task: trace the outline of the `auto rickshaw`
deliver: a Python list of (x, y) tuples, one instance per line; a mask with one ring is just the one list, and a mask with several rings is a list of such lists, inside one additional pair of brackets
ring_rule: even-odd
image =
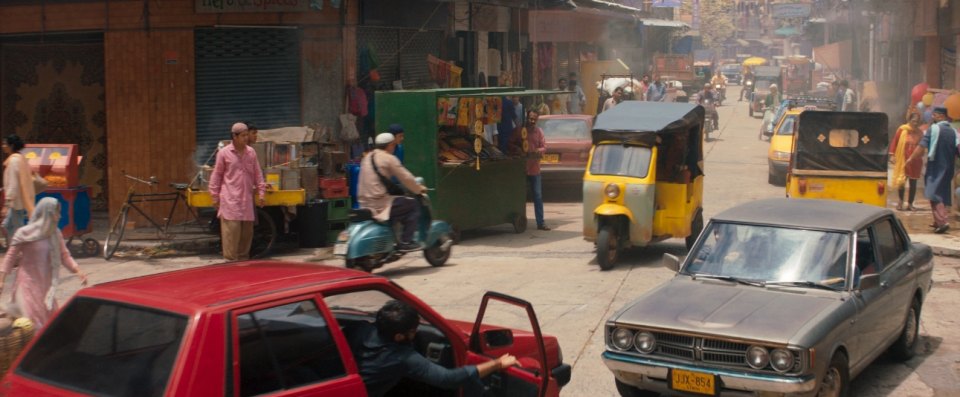
[(748, 113), (750, 117), (760, 116), (762, 117), (764, 109), (764, 101), (767, 95), (770, 91), (770, 86), (774, 84), (780, 84), (781, 74), (781, 69), (777, 66), (756, 66), (753, 68), (754, 76), (753, 90), (750, 99)]
[(687, 248), (692, 246), (703, 227), (702, 203), (703, 193), (703, 130), (705, 114), (704, 107), (691, 103), (625, 101), (597, 116), (592, 132), (592, 147), (584, 176), (583, 189), (583, 231), (585, 240), (597, 243), (597, 263), (604, 271), (613, 267), (623, 249), (633, 246), (644, 246), (671, 238), (685, 238)]
[(885, 207), (887, 199), (888, 119), (885, 113), (861, 112), (807, 111), (800, 113), (786, 178), (786, 197), (832, 199), (875, 205)]

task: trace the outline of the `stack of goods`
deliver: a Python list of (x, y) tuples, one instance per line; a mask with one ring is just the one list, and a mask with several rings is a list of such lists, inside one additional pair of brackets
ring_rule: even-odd
[(32, 337), (34, 333), (34, 328), (32, 322), (25, 317), (15, 318), (5, 313), (0, 313), (0, 373), (6, 373), (12, 363)]
[[(478, 155), (475, 150), (474, 141), (477, 136), (453, 135), (442, 136), (439, 142), (439, 159), (441, 163), (452, 164), (460, 164), (466, 162), (474, 161)], [(479, 157), (482, 161), (495, 160), (500, 160), (506, 157), (499, 149), (480, 136), (482, 147), (479, 153)]]

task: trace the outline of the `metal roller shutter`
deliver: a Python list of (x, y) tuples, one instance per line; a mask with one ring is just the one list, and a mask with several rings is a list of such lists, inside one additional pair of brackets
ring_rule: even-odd
[(427, 64), (427, 54), (439, 57), (443, 35), (443, 31), (419, 31), (412, 29), (369, 27), (362, 27), (357, 30), (358, 40), (358, 56), (360, 48), (367, 45), (373, 50), (381, 62), (377, 70), (381, 76), (381, 81), (388, 84), (395, 80), (402, 80), (404, 89), (426, 88), (432, 82)]
[(199, 29), (195, 31), (196, 61), (196, 131), (197, 145), (196, 158), (198, 162), (205, 162), (213, 152), (218, 141), (229, 139), (229, 128), (235, 121), (250, 120), (262, 129), (301, 125), (300, 31), (293, 29), (225, 29)]

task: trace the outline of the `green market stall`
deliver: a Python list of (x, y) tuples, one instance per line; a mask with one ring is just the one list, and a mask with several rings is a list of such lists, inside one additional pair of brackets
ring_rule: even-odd
[[(489, 88), (469, 88), (386, 91), (376, 92), (376, 131), (386, 131), (391, 123), (401, 123), (404, 127), (404, 165), (415, 175), (423, 177), (426, 185), (434, 189), (431, 196), (435, 218), (449, 222), (457, 232), (502, 224), (512, 224), (515, 232), (520, 233), (527, 229), (525, 159), (521, 156), (507, 156), (492, 148), (492, 143), (482, 139), (483, 125), (498, 121), (501, 116), (501, 98), (508, 96), (528, 97), (554, 95), (556, 91), (528, 90), (506, 87)], [(451, 155), (451, 151), (470, 156), (457, 158)]]

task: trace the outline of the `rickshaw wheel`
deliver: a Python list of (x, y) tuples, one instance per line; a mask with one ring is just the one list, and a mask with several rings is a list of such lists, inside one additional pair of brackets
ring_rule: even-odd
[(259, 207), (256, 211), (257, 223), (254, 228), (253, 235), (253, 240), (250, 252), (250, 258), (261, 258), (268, 254), (276, 240), (278, 235), (276, 225), (271, 215)]
[(619, 256), (621, 248), (619, 239), (616, 232), (613, 227), (608, 225), (601, 228), (598, 234), (597, 241), (597, 261), (602, 271), (612, 269)]
[(82, 253), (86, 256), (94, 256), (99, 252), (101, 248), (100, 243), (96, 240), (92, 238), (85, 238), (82, 243)]
[(692, 248), (698, 237), (702, 231), (704, 226), (703, 221), (702, 211), (699, 209), (694, 219), (691, 223), (691, 233), (685, 239), (685, 244), (688, 251)]
[(514, 228), (515, 233), (520, 234), (518, 233), (522, 233), (526, 230), (527, 224), (527, 218), (523, 213), (515, 215), (512, 223)]

